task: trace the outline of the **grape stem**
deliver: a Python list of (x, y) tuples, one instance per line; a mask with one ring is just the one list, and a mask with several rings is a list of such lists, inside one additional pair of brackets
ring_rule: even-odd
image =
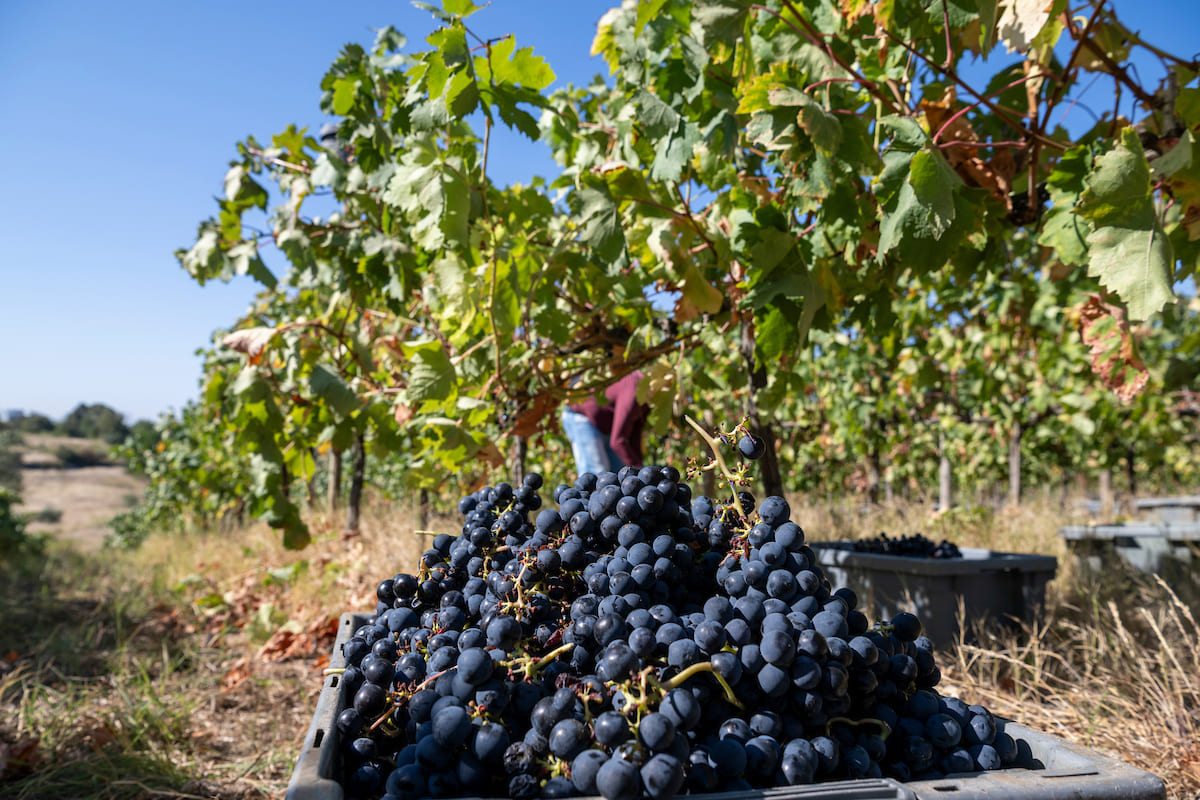
[(510, 672), (520, 671), (526, 680), (532, 680), (538, 672), (560, 656), (574, 649), (575, 643), (567, 643), (556, 648), (542, 657), (535, 660), (532, 656), (526, 655), (514, 657), (502, 663), (509, 668)]
[(710, 661), (693, 664), (686, 668), (662, 684), (666, 691), (676, 688), (695, 675), (701, 672), (709, 672), (720, 684), (726, 696), (726, 700), (739, 709), (745, 708), (725, 679)]
[[(374, 731), (387, 720), (394, 711), (402, 706), (402, 700), (407, 699), (412, 695), (407, 695), (408, 689), (403, 692), (399, 691), (395, 692), (388, 708), (381, 717), (372, 724), (369, 728), (370, 731)], [(450, 671), (451, 667), (435, 673), (429, 676), (411, 690), (413, 694), (425, 688)]]
[(832, 727), (835, 723), (847, 725), (851, 727), (856, 727), (862, 725), (878, 725), (880, 738), (886, 741), (891, 732), (891, 728), (887, 723), (880, 719), (874, 718), (866, 718), (859, 720), (855, 720), (844, 717), (831, 717), (826, 724), (826, 735), (831, 735)]
[(708, 433), (694, 420), (689, 416), (685, 414), (684, 419), (702, 438), (708, 445), (713, 453), (716, 462), (725, 478), (730, 483), (734, 504), (741, 516), (745, 517), (747, 513), (742, 504), (738, 494), (736, 478), (727, 465), (721, 452), (720, 440)]
[(567, 643), (558, 647), (535, 662), (531, 666), (531, 672), (529, 673), (531, 677), (543, 668), (560, 656), (569, 652), (575, 647), (575, 643)]

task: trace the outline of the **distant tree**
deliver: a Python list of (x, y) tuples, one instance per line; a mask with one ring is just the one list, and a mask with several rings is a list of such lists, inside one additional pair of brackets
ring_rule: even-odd
[(56, 426), (55, 430), (58, 434), (75, 437), (100, 439), (110, 444), (117, 444), (123, 441), (129, 433), (122, 414), (102, 404), (89, 405), (81, 403)]
[(159, 440), (159, 434), (154, 423), (148, 420), (142, 419), (130, 426), (125, 442), (126, 446), (133, 447), (143, 451), (155, 446)]
[(18, 410), (9, 413), (7, 422), (0, 424), (0, 430), (10, 430), (25, 433), (47, 433), (52, 431), (56, 424), (48, 417), (40, 413), (27, 414), (23, 411)]
[(22, 442), (19, 432), (11, 430), (0, 430), (0, 489), (10, 490), (14, 494), (19, 495), (22, 488), (21, 461), (20, 453), (14, 448)]

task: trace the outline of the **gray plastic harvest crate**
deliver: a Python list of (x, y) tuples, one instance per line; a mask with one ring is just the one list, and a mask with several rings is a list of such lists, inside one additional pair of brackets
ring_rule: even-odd
[(987, 621), (1007, 623), (1031, 618), (1044, 601), (1046, 584), (1056, 575), (1057, 559), (1052, 556), (1007, 553), (977, 548), (960, 548), (962, 558), (933, 559), (855, 552), (853, 542), (812, 542), (811, 546), (833, 587), (849, 587), (858, 595), (860, 609), (870, 618), (889, 619), (899, 611), (910, 611), (920, 617), (925, 633), (940, 647), (957, 638), (959, 631), (959, 605), (960, 601), (969, 625)]
[(1059, 533), (1074, 553), (1087, 561), (1092, 568), (1099, 569), (1106, 558), (1116, 555), (1138, 570), (1170, 577), (1190, 574), (1194, 552), (1200, 545), (1200, 523), (1153, 522), (1128, 522), (1130, 523), (1091, 526), (1065, 526), (1059, 528)]
[(1155, 497), (1141, 498), (1134, 501), (1135, 509), (1151, 521), (1166, 523), (1177, 523), (1200, 522), (1200, 496), (1177, 496), (1173, 497)]
[[(1159, 777), (1093, 751), (1007, 721), (1004, 728), (1017, 742), (1026, 767), (947, 777), (939, 780), (902, 783), (889, 779), (864, 779), (748, 792), (694, 795), (695, 800), (915, 800), (1079, 800), (1159, 800), (1165, 797), (1165, 785)], [(286, 800), (343, 800), (343, 789), (337, 779), (339, 742), (336, 717), (347, 702), (339, 675), (328, 675), (286, 793)], [(331, 661), (331, 668), (345, 666), (340, 647), (367, 618), (367, 614), (343, 614)]]

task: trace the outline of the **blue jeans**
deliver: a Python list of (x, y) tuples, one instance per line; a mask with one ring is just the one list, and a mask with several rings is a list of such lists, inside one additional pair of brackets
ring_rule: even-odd
[(589, 472), (596, 474), (606, 471), (616, 471), (625, 465), (623, 461), (612, 448), (607, 437), (584, 415), (565, 408), (562, 413), (562, 424), (563, 430), (571, 444), (578, 474)]

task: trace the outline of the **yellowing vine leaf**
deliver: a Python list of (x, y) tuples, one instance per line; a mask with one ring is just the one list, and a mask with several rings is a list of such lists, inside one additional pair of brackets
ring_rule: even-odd
[(247, 354), (250, 363), (257, 364), (261, 360), (262, 354), (267, 345), (279, 330), (274, 327), (257, 327), (239, 330), (225, 336), (222, 340), (222, 346)]
[(1007, 0), (1001, 13), (998, 29), (1002, 41), (1010, 53), (1015, 52), (1026, 53), (1030, 50), (1035, 38), (1049, 19), (1054, 0)]
[(1148, 370), (1139, 355), (1122, 309), (1105, 303), (1098, 295), (1092, 295), (1077, 311), (1083, 343), (1088, 347), (1090, 360), (1093, 371), (1103, 381), (1104, 385), (1113, 390), (1122, 402), (1129, 403), (1146, 386), (1149, 376)]

